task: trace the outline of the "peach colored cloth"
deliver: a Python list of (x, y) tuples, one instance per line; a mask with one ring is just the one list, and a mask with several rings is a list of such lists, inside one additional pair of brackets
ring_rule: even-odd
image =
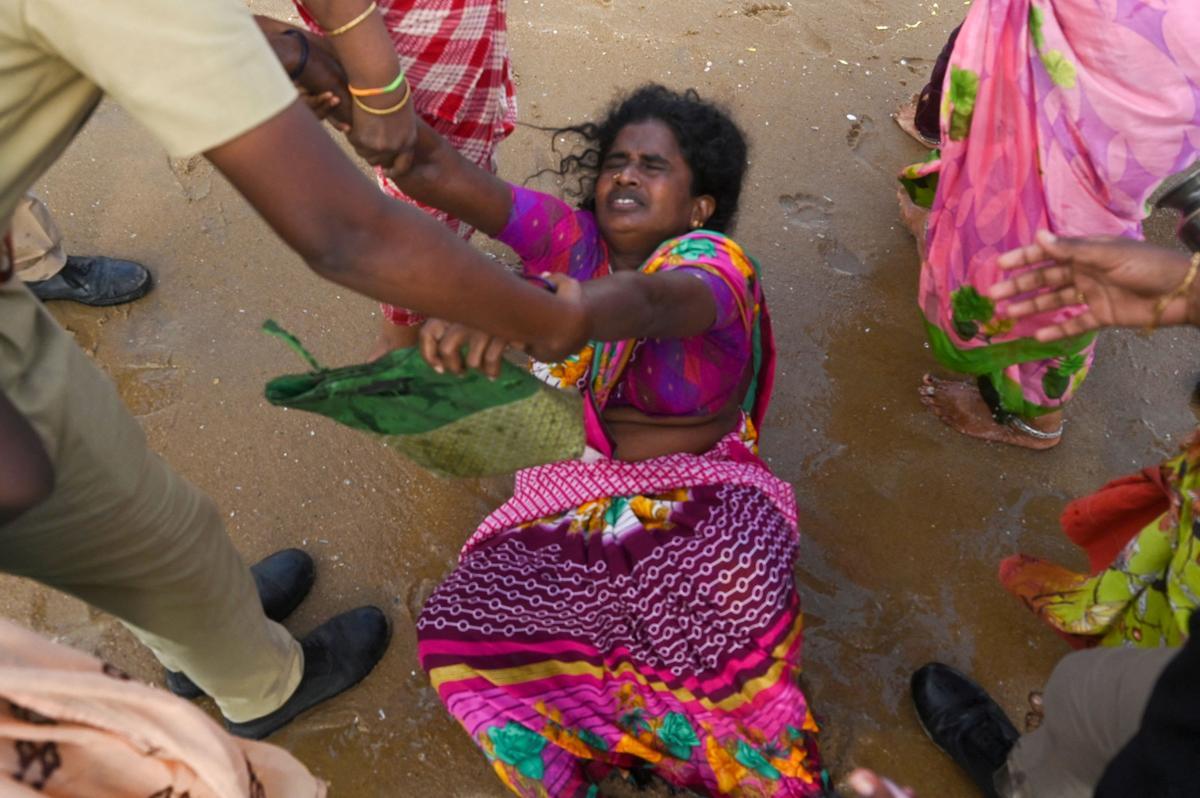
[(324, 785), (290, 754), (276, 746), (239, 739), (228, 734), (197, 707), (163, 690), (133, 681), (120, 671), (87, 654), (51, 642), (8, 621), (0, 620), (0, 797), (41, 796), (127, 798), (319, 798), (327, 793)]

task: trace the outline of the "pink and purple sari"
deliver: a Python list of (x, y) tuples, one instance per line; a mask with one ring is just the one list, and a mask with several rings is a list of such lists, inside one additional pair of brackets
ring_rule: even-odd
[[(958, 35), (945, 78), (941, 109), (941, 151), (929, 162), (907, 168), (901, 178), (915, 202), (931, 208), (918, 296), (932, 347), (942, 365), (975, 376), (1002, 412), (1030, 417), (1060, 409), (1075, 393), (1093, 363), (1094, 333), (1048, 345), (1032, 340), (1031, 332), (1050, 323), (1044, 315), (1016, 321), (1000, 318), (985, 291), (1003, 277), (994, 262), (1001, 252), (1029, 243), (1041, 227), (1063, 236), (1114, 235), (1140, 239), (1149, 196), (1164, 179), (1194, 163), (1200, 150), (1200, 12), (1194, 0), (975, 0)], [(1056, 321), (1081, 312), (1079, 307), (1055, 311)]]
[[(798, 682), (803, 623), (793, 572), (799, 538), (793, 487), (775, 477), (755, 454), (756, 430), (769, 398), (773, 361), (769, 325), (755, 265), (736, 243), (720, 234), (700, 230), (663, 244), (641, 270), (688, 269), (714, 287), (718, 317), (707, 333), (680, 341), (599, 342), (575, 362), (546, 368), (545, 376), (566, 386), (579, 383), (596, 413), (589, 437), (594, 456), (519, 471), (513, 497), (486, 519), (465, 546), (458, 565), (428, 600), (418, 624), (420, 658), (444, 704), (486, 755), (499, 778), (518, 796), (592, 798), (613, 772), (638, 780), (653, 778), (708, 796), (817, 796), (829, 788), (816, 748), (816, 727)], [(589, 214), (571, 210), (554, 198), (515, 188), (514, 216), (501, 238), (518, 250), (530, 274), (556, 269), (587, 279), (608, 274), (607, 252)], [(740, 397), (744, 421), (705, 454), (674, 454), (638, 462), (611, 459), (598, 413), (618, 401), (676, 415), (704, 413)], [(748, 374), (754, 389), (741, 396)]]

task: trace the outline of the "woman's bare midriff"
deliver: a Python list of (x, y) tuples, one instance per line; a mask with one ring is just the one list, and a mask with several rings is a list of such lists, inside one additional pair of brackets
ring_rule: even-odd
[(708, 451), (722, 438), (736, 428), (739, 416), (737, 405), (731, 405), (714, 414), (691, 417), (657, 417), (648, 415), (629, 407), (609, 408), (603, 415), (605, 424), (614, 443), (616, 460), (638, 461), (680, 452), (698, 454)]

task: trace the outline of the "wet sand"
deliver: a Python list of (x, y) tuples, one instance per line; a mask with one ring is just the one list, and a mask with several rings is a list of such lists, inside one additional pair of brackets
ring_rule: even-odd
[[(617, 90), (652, 78), (728, 102), (752, 139), (752, 162), (737, 238), (764, 263), (779, 342), (780, 374), (763, 450), (779, 474), (798, 488), (804, 538), (798, 575), (807, 612), (806, 687), (825, 728), (824, 753), (838, 776), (852, 765), (870, 765), (930, 796), (972, 796), (972, 789), (923, 737), (907, 699), (908, 674), (929, 659), (939, 658), (976, 674), (1020, 723), (1026, 692), (1039, 687), (1067, 648), (1002, 591), (994, 577), (999, 559), (1018, 550), (1084, 565), (1058, 532), (1056, 519), (1065, 501), (1170, 453), (1195, 424), (1186, 404), (1200, 351), (1195, 333), (1106, 334), (1093, 375), (1071, 409), (1065, 443), (1047, 454), (1021, 451), (961, 438), (925, 411), (916, 397), (920, 375), (936, 366), (924, 343), (915, 297), (918, 263), (912, 241), (897, 220), (892, 174), (924, 152), (893, 125), (888, 114), (922, 85), (941, 44), (966, 7), (929, 1), (745, 3), (721, 0), (509, 0), (522, 125), (501, 151), (502, 174), (518, 180), (554, 163), (543, 127), (582, 121)], [(369, 602), (387, 608), (396, 626), (393, 646), (375, 673), (355, 691), (307, 715), (276, 737), (344, 796), (505, 796), (474, 746), (443, 711), (416, 662), (413, 620), (478, 520), (507, 495), (508, 480), (444, 481), (410, 466), (373, 440), (318, 417), (268, 407), (261, 394), (265, 381), (302, 365), (287, 348), (256, 330), (265, 318), (276, 318), (330, 365), (363, 359), (379, 319), (373, 302), (315, 278), (203, 160), (172, 164), (148, 134), (116, 107), (103, 106), (64, 158), (37, 187), (65, 230), (69, 251), (134, 257), (154, 269), (159, 285), (149, 297), (127, 308), (93, 310), (58, 304), (54, 313), (116, 381), (157, 451), (219, 501), (236, 544), (251, 561), (285, 546), (304, 546), (319, 562), (316, 590), (287, 624), (299, 635), (336, 611)], [(117, 622), (65, 597), (8, 577), (0, 579), (0, 613), (99, 655), (145, 680), (161, 678), (154, 661)], [(255, 9), (288, 17), (290, 4), (259, 0)]]

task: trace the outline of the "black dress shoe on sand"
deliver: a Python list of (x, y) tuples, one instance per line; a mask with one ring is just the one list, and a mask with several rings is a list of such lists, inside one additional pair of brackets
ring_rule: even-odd
[(107, 306), (123, 304), (140, 298), (150, 290), (153, 281), (150, 273), (146, 268), (135, 262), (99, 256), (93, 257), (70, 256), (59, 273), (45, 280), (27, 283), (31, 291), (42, 301), (67, 300), (91, 306)]
[(376, 607), (364, 606), (334, 617), (313, 631), (300, 642), (304, 653), (304, 673), (297, 689), (283, 706), (268, 715), (246, 722), (236, 723), (226, 720), (226, 728), (231, 734), (252, 739), (261, 739), (271, 734), (310, 708), (352, 687), (368, 675), (386, 651), (390, 638), (390, 624), (386, 615)]
[[(315, 567), (311, 556), (303, 550), (292, 548), (271, 554), (250, 568), (265, 615), (273, 621), (281, 622), (293, 612), (310, 592), (315, 580)], [(183, 673), (167, 670), (166, 675), (166, 687), (172, 693), (183, 698), (192, 699), (201, 697), (205, 693)]]
[(912, 697), (921, 725), (932, 741), (967, 773), (983, 794), (989, 798), (999, 798), (994, 783), (995, 774), (1005, 765), (1008, 754), (1020, 735), (1002, 710), (979, 685), (955, 669), (940, 663), (930, 663), (914, 673), (911, 680)]

